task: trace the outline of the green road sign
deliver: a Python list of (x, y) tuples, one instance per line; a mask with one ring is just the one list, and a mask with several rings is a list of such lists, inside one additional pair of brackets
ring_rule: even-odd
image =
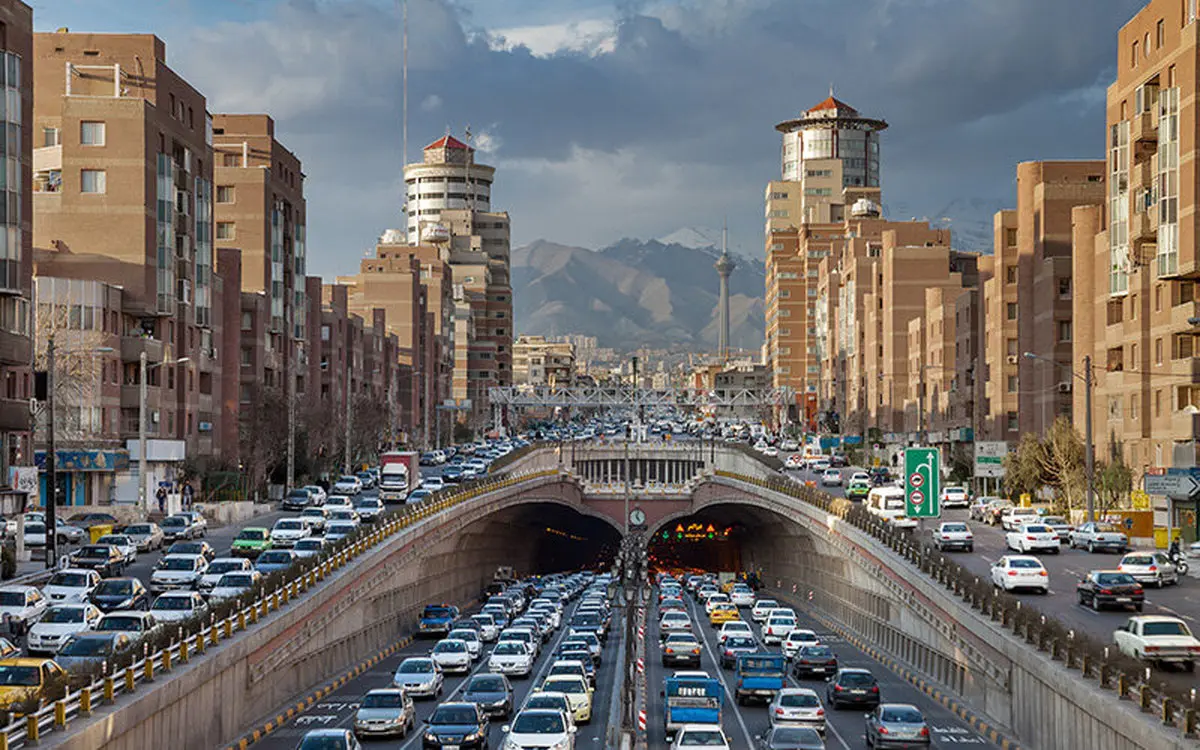
[(906, 509), (906, 515), (911, 518), (936, 517), (940, 515), (939, 498), (940, 488), (940, 454), (937, 448), (910, 448), (905, 450), (904, 463), (904, 478)]

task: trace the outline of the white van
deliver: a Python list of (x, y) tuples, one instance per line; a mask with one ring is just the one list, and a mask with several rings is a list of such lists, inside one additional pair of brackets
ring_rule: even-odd
[(905, 492), (902, 488), (891, 486), (884, 486), (871, 489), (867, 497), (866, 506), (869, 512), (881, 518), (897, 528), (908, 529), (914, 529), (917, 525), (917, 521), (906, 516)]

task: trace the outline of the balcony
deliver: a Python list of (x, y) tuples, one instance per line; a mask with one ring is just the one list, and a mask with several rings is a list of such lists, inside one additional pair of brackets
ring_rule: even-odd
[[(121, 407), (124, 409), (138, 409), (140, 405), (140, 386), (136, 384), (130, 384), (121, 386)], [(161, 400), (160, 388), (152, 385), (147, 388), (147, 409), (152, 412), (156, 411), (160, 408)]]
[(1132, 194), (1137, 195), (1140, 190), (1151, 190), (1154, 188), (1157, 176), (1149, 159), (1135, 163), (1131, 168), (1130, 173), (1131, 177), (1130, 184), (1130, 190)]
[(0, 364), (9, 365), (23, 365), (28, 366), (32, 359), (32, 344), (30, 338), (10, 331), (0, 330)]
[(0, 432), (13, 432), (28, 431), (31, 427), (30, 401), (15, 399), (0, 399)]
[(1135, 144), (1142, 143), (1157, 143), (1158, 137), (1158, 117), (1152, 112), (1144, 112), (1133, 117), (1130, 121), (1130, 141)]
[(121, 357), (123, 362), (134, 362), (139, 361), (142, 353), (146, 353), (148, 362), (162, 362), (164, 355), (163, 341), (154, 338), (139, 336), (122, 336), (121, 341)]
[(1188, 408), (1174, 412), (1171, 419), (1169, 438), (1175, 442), (1200, 439), (1200, 411), (1193, 413)]
[(1157, 239), (1158, 219), (1157, 210), (1153, 209), (1145, 211), (1140, 211), (1133, 214), (1130, 224), (1130, 238), (1133, 243), (1142, 243), (1149, 242), (1156, 243)]

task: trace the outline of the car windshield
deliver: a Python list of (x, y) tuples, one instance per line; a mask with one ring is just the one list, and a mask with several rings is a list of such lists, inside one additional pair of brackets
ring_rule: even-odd
[(189, 596), (160, 596), (153, 604), (152, 609), (157, 610), (170, 610), (174, 611), (187, 610), (193, 608), (193, 599)]
[(108, 547), (94, 546), (84, 546), (79, 552), (79, 558), (98, 558), (105, 559), (109, 557), (110, 553)]
[(495, 648), (492, 653), (504, 655), (524, 655), (526, 652), (524, 645), (518, 642), (510, 641), (501, 641)]
[(683, 731), (678, 746), (717, 747), (727, 747), (722, 731), (715, 729), (696, 729)]
[(434, 646), (433, 653), (460, 653), (466, 651), (466, 645), (460, 641), (441, 641)]
[(750, 637), (731, 637), (726, 640), (726, 648), (756, 648), (757, 646), (756, 641)]
[(535, 693), (528, 698), (526, 702), (525, 707), (529, 709), (541, 708), (552, 709), (556, 709), (565, 711), (569, 710), (569, 704), (562, 696), (552, 695), (548, 695), (544, 693)]
[(521, 712), (512, 725), (512, 732), (518, 734), (546, 734), (561, 733), (565, 731), (564, 721), (562, 715), (558, 713), (540, 712)]
[(348, 535), (353, 531), (354, 527), (352, 523), (342, 522), (338, 522), (327, 525), (327, 535), (331, 534), (338, 535)]
[(195, 562), (189, 558), (172, 558), (168, 557), (160, 560), (159, 565), (160, 569), (176, 571), (189, 571), (195, 569)]
[(275, 528), (280, 530), (299, 531), (304, 530), (306, 527), (303, 522), (296, 520), (283, 520), (276, 523)]
[(816, 707), (820, 706), (820, 702), (815, 694), (809, 693), (790, 693), (781, 695), (779, 699), (779, 705), (786, 707), (796, 707), (801, 708)]
[(546, 679), (543, 684), (543, 689), (551, 691), (561, 692), (569, 694), (580, 694), (586, 692), (584, 682), (580, 679), (556, 679)]
[(84, 609), (79, 607), (53, 607), (43, 617), (40, 622), (56, 624), (81, 623), (84, 621)]
[(757, 609), (765, 609), (767, 610), (778, 607), (778, 603), (774, 600), (768, 599), (760, 599), (757, 603), (755, 607)]
[(297, 750), (349, 750), (349, 746), (343, 738), (337, 736), (317, 735), (305, 737)]
[(266, 538), (267, 534), (266, 530), (256, 529), (243, 529), (237, 537), (237, 540), (250, 541), (262, 541)]
[(913, 708), (905, 707), (886, 707), (881, 710), (881, 717), (882, 722), (895, 723), (923, 723), (924, 719), (921, 713)]
[(124, 528), (124, 532), (127, 534), (138, 535), (146, 535), (152, 533), (150, 525), (132, 525)]
[(217, 586), (223, 588), (247, 588), (253, 585), (253, 576), (247, 573), (240, 573), (234, 574), (230, 573), (222, 576), (218, 581)]
[[(132, 581), (126, 580), (102, 580), (96, 590), (96, 594), (103, 595), (113, 595), (125, 597), (132, 595), (133, 587)], [(2, 603), (2, 598), (0, 598), (0, 603)]]
[(84, 587), (88, 584), (89, 576), (82, 573), (69, 573), (61, 572), (54, 575), (47, 584), (48, 586), (67, 587)]
[(503, 678), (497, 675), (478, 675), (472, 679), (467, 688), (467, 692), (505, 692), (505, 684)]
[(840, 683), (846, 685), (859, 685), (866, 686), (875, 684), (875, 679), (871, 674), (862, 672), (846, 672), (841, 674)]
[(1190, 633), (1186, 626), (1181, 622), (1169, 621), (1150, 621), (1143, 624), (1143, 634), (1147, 636), (1188, 636)]
[(1043, 518), (1043, 522), (1048, 525), (1052, 525), (1056, 526), (1061, 525), (1069, 525), (1065, 519), (1061, 517), (1053, 516), (1048, 516)]
[(27, 523), (25, 527), (25, 535), (45, 535), (45, 528), (44, 524), (38, 523)]
[(960, 523), (947, 523), (942, 525), (942, 532), (964, 532), (968, 530), (966, 524)]
[(245, 569), (242, 560), (221, 560), (210, 564), (207, 570), (207, 574), (221, 574), (232, 571)]
[(426, 660), (407, 660), (400, 665), (397, 673), (406, 674), (418, 674), (431, 673), (435, 671), (432, 661)]
[(426, 606), (422, 613), (422, 618), (447, 618), (452, 617), (454, 613), (452, 609), (448, 607), (438, 606)]
[(1134, 579), (1129, 574), (1115, 573), (1100, 573), (1096, 575), (1096, 582), (1101, 585), (1127, 585), (1135, 583)]
[(128, 546), (130, 543), (128, 536), (106, 535), (99, 538), (97, 542), (101, 544), (108, 544), (120, 546)]
[(384, 693), (369, 693), (362, 699), (361, 708), (402, 708), (404, 704), (403, 698), (403, 694), (399, 692), (388, 692)]
[(687, 633), (673, 633), (666, 638), (664, 642), (667, 644), (686, 643), (695, 643), (695, 638), (691, 635)]
[(453, 725), (476, 724), (479, 718), (475, 709), (463, 706), (440, 706), (433, 714), (428, 723), (435, 725)]
[(1121, 563), (1125, 565), (1136, 565), (1141, 566), (1150, 565), (1154, 563), (1153, 557), (1148, 555), (1129, 555)]
[(779, 616), (770, 618), (768, 623), (770, 626), (785, 625), (795, 625), (795, 618)]
[(0, 665), (0, 686), (40, 686), (40, 675), (39, 668), (35, 666)]
[(1124, 533), (1122, 529), (1118, 527), (1110, 525), (1105, 526), (1096, 526), (1096, 532), (1115, 534), (1123, 534)]
[(291, 561), (290, 553), (286, 551), (269, 551), (261, 554), (258, 558), (258, 563), (279, 564), (289, 564)]
[(321, 540), (317, 539), (310, 539), (306, 540), (301, 540), (295, 545), (295, 549), (301, 551), (318, 551), (322, 549), (323, 544)]
[(143, 628), (143, 621), (140, 617), (132, 616), (122, 616), (106, 615), (100, 622), (96, 629), (99, 631), (136, 631), (140, 632)]
[(107, 655), (109, 651), (110, 638), (77, 638), (70, 641), (59, 651), (60, 655), (78, 657)]
[(1028, 533), (1053, 533), (1053, 530), (1046, 526), (1042, 525), (1027, 525), (1025, 528)]
[(1042, 566), (1038, 560), (1018, 559), (1009, 559), (1009, 568), (1032, 569), (1040, 569)]
[(827, 646), (810, 646), (801, 649), (800, 655), (805, 658), (820, 659), (832, 658), (832, 652)]
[(770, 747), (783, 749), (796, 745), (807, 745), (820, 747), (820, 737), (816, 729), (808, 727), (778, 727), (772, 731)]
[(167, 554), (201, 554), (204, 549), (203, 543), (197, 542), (175, 542), (168, 550)]
[(187, 527), (190, 522), (186, 519), (178, 517), (168, 517), (162, 521), (161, 526), (166, 527)]

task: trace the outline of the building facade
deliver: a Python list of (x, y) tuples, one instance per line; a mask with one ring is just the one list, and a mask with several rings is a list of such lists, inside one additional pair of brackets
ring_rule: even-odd
[(570, 386), (573, 382), (575, 366), (575, 346), (569, 341), (547, 339), (545, 336), (524, 335), (517, 337), (513, 345), (513, 386)]

